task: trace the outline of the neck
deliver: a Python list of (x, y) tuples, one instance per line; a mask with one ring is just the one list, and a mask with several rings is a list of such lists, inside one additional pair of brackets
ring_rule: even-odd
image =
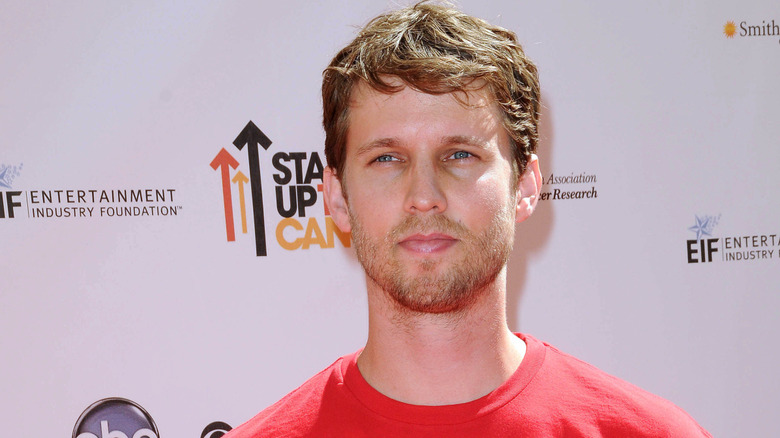
[(358, 359), (358, 366), (363, 376), (370, 385), (388, 397), (410, 404), (425, 405), (439, 405), (464, 403), (484, 396), (505, 382), (519, 366), (525, 352), (525, 344), (508, 330), (505, 313), (505, 271), (502, 271), (493, 283), (489, 284), (476, 301), (456, 312), (440, 314), (415, 313), (401, 308), (393, 301), (372, 281), (368, 279), (369, 315), (369, 334), (366, 346)]

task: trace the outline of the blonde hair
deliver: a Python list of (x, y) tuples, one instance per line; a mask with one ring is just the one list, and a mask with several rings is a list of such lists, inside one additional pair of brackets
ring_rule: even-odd
[[(344, 174), (346, 138), (349, 123), (349, 104), (352, 91), (361, 80), (377, 91), (390, 94), (399, 91), (405, 86), (430, 94), (473, 91), (475, 80), (489, 88), (503, 114), (504, 125), (513, 142), (513, 152), (518, 174), (524, 173), (529, 156), (536, 152), (538, 140), (538, 119), (540, 92), (536, 66), (525, 55), (513, 32), (444, 6), (422, 2), (374, 18), (362, 29), (354, 40), (337, 54), (323, 73), (322, 93), (323, 103), (323, 125), (326, 133), (325, 152), (328, 164), (339, 175)], [(393, 85), (386, 80), (389, 75), (400, 78), (405, 85)]]

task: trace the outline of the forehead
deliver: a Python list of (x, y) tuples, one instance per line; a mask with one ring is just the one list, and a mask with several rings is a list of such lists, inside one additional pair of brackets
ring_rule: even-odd
[[(406, 83), (396, 76), (388, 75), (383, 75), (379, 78), (388, 86), (398, 89), (394, 92), (386, 92), (380, 91), (362, 80), (358, 81), (354, 86), (351, 93), (349, 103), (350, 110), (369, 102), (379, 103), (379, 101), (388, 100), (396, 95), (405, 96), (416, 96), (416, 103), (420, 104), (432, 100), (439, 96), (448, 96), (466, 109), (474, 109), (482, 107), (494, 106), (498, 110), (493, 93), (483, 80), (477, 79), (465, 84), (461, 89), (450, 92), (432, 92), (428, 90), (440, 88), (433, 84), (429, 84), (423, 87), (423, 91)], [(406, 98), (406, 104), (415, 103)]]
[(366, 141), (373, 141), (377, 138), (402, 138), (413, 135), (418, 140), (428, 136), (447, 135), (451, 136), (478, 137), (487, 140), (496, 136), (509, 137), (500, 133), (505, 131), (501, 123), (502, 117), (500, 109), (488, 87), (475, 81), (467, 90), (436, 94), (425, 93), (406, 85), (397, 78), (391, 78), (386, 81), (394, 86), (399, 86), (399, 90), (392, 93), (385, 93), (377, 90), (363, 82), (359, 82), (353, 90), (350, 101), (347, 137), (347, 149), (352, 145)]

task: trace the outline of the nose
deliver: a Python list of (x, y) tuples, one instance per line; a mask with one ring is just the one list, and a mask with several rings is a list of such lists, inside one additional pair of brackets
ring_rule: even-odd
[(446, 210), (447, 206), (446, 197), (442, 188), (441, 176), (434, 163), (418, 162), (408, 168), (406, 194), (404, 202), (404, 208), (407, 213), (417, 214), (429, 212), (440, 213)]

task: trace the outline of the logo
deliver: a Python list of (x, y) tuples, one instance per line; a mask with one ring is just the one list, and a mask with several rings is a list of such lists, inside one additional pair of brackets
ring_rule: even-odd
[[(247, 233), (246, 212), (244, 189), (244, 184), (251, 181), (256, 250), (257, 256), (266, 256), (267, 252), (261, 182), (258, 145), (267, 150), (273, 142), (250, 120), (233, 142), (234, 146), (240, 151), (246, 146), (248, 154), (251, 180), (239, 171), (231, 181), (239, 185), (242, 226), (242, 232)], [(233, 218), (232, 195), (230, 173), (230, 168), (236, 169), (240, 164), (223, 147), (211, 163), (213, 170), (221, 169), (224, 209), (226, 224), (227, 241), (235, 241), (235, 234)]]
[(232, 430), (232, 427), (226, 423), (220, 421), (212, 422), (212, 423), (205, 427), (201, 434), (200, 438), (220, 438), (224, 436), (228, 431)]
[[(271, 157), (276, 211), (281, 218), (276, 224), (274, 236), (279, 247), (291, 251), (318, 246), (322, 249), (333, 248), (337, 240), (345, 247), (351, 246), (351, 235), (340, 231), (330, 216), (328, 209), (320, 195), (322, 191), (323, 163), (317, 152), (286, 152), (278, 151)], [(259, 145), (267, 152), (273, 142), (250, 120), (232, 143), (241, 154), (246, 148), (248, 173), (239, 169), (241, 162), (223, 147), (209, 164), (212, 169), (219, 172), (222, 191), (222, 207), (224, 211), (226, 237), (228, 242), (236, 242), (236, 216), (240, 219), (241, 235), (249, 234), (246, 194), (245, 186), (249, 184), (251, 196), (251, 212), (256, 256), (267, 256), (269, 244), (265, 227), (267, 213), (264, 207)], [(238, 215), (234, 214), (234, 196), (238, 196)], [(315, 207), (319, 200), (322, 205), (321, 215)]]
[(550, 191), (540, 192), (540, 200), (544, 201), (549, 200), (593, 199), (598, 197), (596, 186), (597, 178), (595, 174), (590, 174), (583, 172), (576, 174), (572, 172), (569, 174), (557, 174), (553, 172), (543, 181), (545, 186), (564, 185), (590, 185), (590, 189), (570, 190), (566, 188), (554, 188)]
[(20, 175), (23, 164), (16, 166), (0, 164), (0, 187), (9, 189), (13, 188), (12, 184), (15, 178)]
[(780, 36), (780, 24), (776, 23), (775, 19), (769, 20), (762, 20), (760, 24), (758, 22), (740, 21), (738, 26), (734, 20), (727, 21), (723, 26), (723, 33), (726, 38), (732, 39), (736, 36), (743, 37), (771, 37)]
[(145, 409), (136, 403), (127, 399), (115, 397), (101, 400), (92, 404), (81, 414), (74, 427), (72, 438), (159, 438), (159, 434), (153, 419)]
[[(21, 200), (22, 192), (10, 190), (4, 192), (0, 190), (0, 219), (11, 218), (16, 218), (16, 208), (22, 206)], [(11, 189), (14, 179), (20, 175), (23, 164), (16, 166), (0, 164), (0, 188)]]
[(174, 203), (176, 189), (166, 187), (150, 188), (112, 189), (96, 187), (72, 188), (50, 188), (31, 190), (1, 190), (11, 189), (15, 179), (20, 175), (23, 165), (16, 166), (0, 165), (0, 219), (12, 219), (22, 217), (30, 219), (63, 219), (136, 217), (147, 216), (177, 216), (182, 207)]
[(698, 214), (695, 218), (695, 224), (687, 229), (696, 233), (696, 240), (700, 240), (702, 236), (711, 236), (714, 229), (720, 219), (720, 215), (716, 216), (705, 216), (699, 217)]
[(719, 250), (715, 245), (719, 240), (718, 238), (702, 239), (702, 236), (711, 236), (714, 229), (720, 219), (720, 215), (716, 216), (701, 216), (695, 215), (695, 224), (687, 229), (697, 234), (695, 240), (687, 240), (687, 249), (688, 263), (699, 263), (712, 262), (713, 254)]
[(721, 219), (721, 214), (717, 215), (695, 215), (695, 223), (687, 229), (695, 234), (697, 238), (686, 241), (687, 262), (690, 264), (695, 263), (710, 263), (714, 261), (730, 262), (735, 261), (748, 261), (765, 260), (775, 258), (780, 258), (780, 236), (776, 234), (742, 233), (721, 234), (716, 237), (714, 231)]
[(736, 26), (734, 22), (732, 21), (728, 21), (723, 27), (723, 32), (727, 38), (733, 38), (736, 32)]

